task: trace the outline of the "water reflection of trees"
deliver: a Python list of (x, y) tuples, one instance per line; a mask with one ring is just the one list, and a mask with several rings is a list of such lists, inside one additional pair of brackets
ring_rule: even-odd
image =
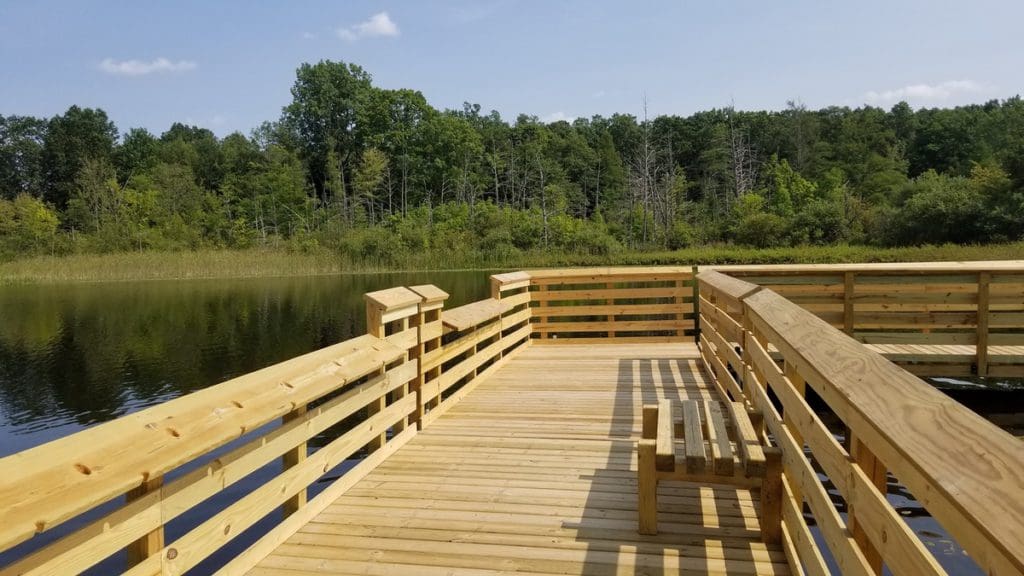
[(55, 419), (84, 425), (110, 419), (142, 406), (168, 397), (184, 394), (259, 368), (351, 337), (365, 331), (363, 293), (388, 286), (432, 282), (453, 293), (453, 305), (486, 296), (484, 273), (425, 274), (399, 274), (297, 279), (139, 283), (46, 287), (10, 287), (0, 290), (0, 404), (8, 425), (34, 427)]

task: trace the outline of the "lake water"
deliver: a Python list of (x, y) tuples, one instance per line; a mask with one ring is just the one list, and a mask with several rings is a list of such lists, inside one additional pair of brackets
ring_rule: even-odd
[[(82, 429), (340, 341), (365, 333), (364, 293), (395, 286), (432, 283), (452, 294), (446, 305), (450, 308), (489, 296), (486, 272), (426, 272), (276, 279), (187, 281), (0, 287), (0, 458)], [(889, 498), (922, 537), (952, 573), (972, 573), (975, 567), (918, 504), (893, 482)], [(208, 573), (223, 560), (241, 551), (273, 523), (267, 518), (191, 573)], [(204, 506), (221, 508), (280, 471), (277, 462), (211, 500)], [(0, 555), (0, 567), (27, 550), (48, 542), (81, 523), (73, 522)], [(168, 539), (176, 538), (203, 519), (184, 515), (167, 527)], [(99, 574), (119, 571), (124, 558), (112, 557), (89, 572)], [(312, 486), (311, 495), (324, 487)]]
[(487, 272), (431, 272), (225, 281), (218, 280), (0, 287), (0, 456), (11, 454), (139, 409), (365, 333), (364, 293), (395, 286), (432, 283), (452, 294), (446, 305), (456, 306), (488, 296)]

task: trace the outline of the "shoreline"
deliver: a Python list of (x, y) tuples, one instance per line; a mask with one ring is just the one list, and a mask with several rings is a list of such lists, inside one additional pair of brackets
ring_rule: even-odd
[(711, 246), (670, 251), (647, 251), (631, 250), (602, 255), (549, 252), (533, 252), (499, 256), (470, 253), (456, 256), (426, 253), (392, 263), (354, 262), (327, 250), (311, 253), (292, 252), (283, 249), (209, 250), (174, 252), (141, 252), (37, 257), (0, 263), (0, 286), (75, 283), (96, 283), (171, 280), (235, 280), (269, 278), (319, 277), (388, 273), (436, 272), (483, 272), (525, 268), (655, 265), (834, 263), (995, 260), (1016, 259), (1024, 255), (1024, 241), (1015, 243), (965, 246), (953, 245), (889, 248), (842, 245), (755, 249), (732, 246)]

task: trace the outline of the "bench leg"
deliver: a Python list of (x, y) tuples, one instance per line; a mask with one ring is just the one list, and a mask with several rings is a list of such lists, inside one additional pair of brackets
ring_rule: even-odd
[(762, 511), (761, 524), (762, 540), (768, 544), (776, 544), (781, 542), (782, 534), (781, 524), (782, 502), (782, 454), (779, 448), (769, 447), (764, 449), (766, 462), (765, 478), (762, 483), (761, 496), (761, 507)]
[(652, 439), (643, 439), (638, 442), (638, 505), (639, 525), (638, 530), (640, 534), (651, 535), (657, 535), (657, 481), (656, 458), (656, 441)]

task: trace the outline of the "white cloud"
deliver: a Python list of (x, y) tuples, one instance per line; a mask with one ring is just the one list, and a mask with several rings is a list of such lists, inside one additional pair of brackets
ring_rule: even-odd
[(186, 60), (172, 61), (164, 57), (160, 57), (150, 61), (146, 61), (133, 59), (120, 61), (109, 58), (104, 59), (99, 65), (99, 69), (108, 74), (126, 76), (140, 76), (154, 73), (173, 72), (184, 72), (194, 70), (198, 66), (196, 62)]
[(965, 96), (981, 94), (992, 91), (992, 87), (972, 80), (952, 80), (933, 84), (915, 84), (881, 92), (869, 91), (863, 96), (868, 104), (891, 104), (901, 101), (920, 104), (931, 104), (944, 103)]
[(372, 16), (366, 21), (347, 27), (337, 29), (336, 32), (339, 37), (350, 42), (353, 42), (361, 38), (378, 37), (394, 37), (400, 35), (400, 31), (396, 23), (392, 20), (387, 12), (380, 12)]
[(573, 122), (577, 117), (568, 115), (561, 111), (557, 111), (546, 115), (541, 118), (540, 121), (547, 124), (562, 121)]

